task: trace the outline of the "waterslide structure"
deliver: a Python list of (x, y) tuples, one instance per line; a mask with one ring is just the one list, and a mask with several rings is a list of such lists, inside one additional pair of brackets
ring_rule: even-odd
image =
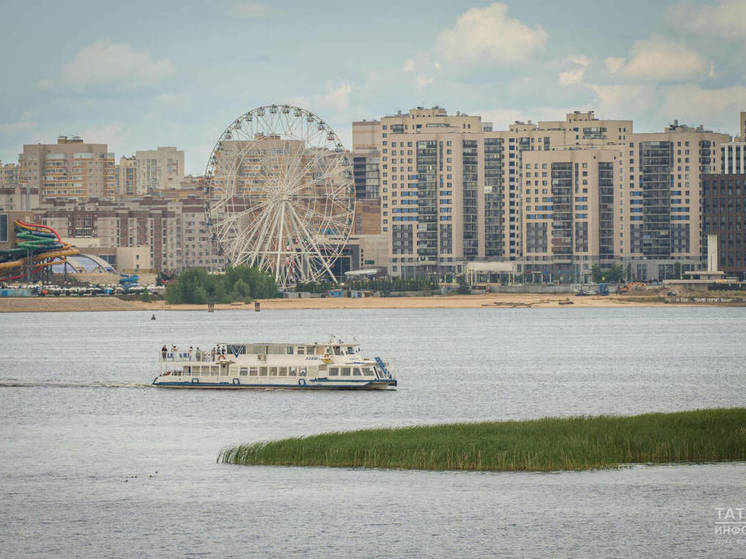
[(29, 223), (18, 220), (14, 222), (16, 241), (16, 247), (8, 250), (0, 250), (0, 281), (11, 281), (23, 278), (28, 274), (37, 274), (46, 267), (66, 261), (66, 257), (79, 254), (79, 250), (62, 241), (58, 233), (49, 226)]

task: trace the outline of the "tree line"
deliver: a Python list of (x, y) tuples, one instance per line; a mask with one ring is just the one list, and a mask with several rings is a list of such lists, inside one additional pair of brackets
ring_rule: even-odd
[(168, 284), (165, 293), (165, 298), (169, 304), (194, 304), (244, 302), (249, 302), (255, 299), (270, 298), (280, 296), (275, 282), (272, 276), (266, 272), (246, 266), (229, 267), (223, 274), (210, 274), (204, 269), (190, 269), (183, 272)]

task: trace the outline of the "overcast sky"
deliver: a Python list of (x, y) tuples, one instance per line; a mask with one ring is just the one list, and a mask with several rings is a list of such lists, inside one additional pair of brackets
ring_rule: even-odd
[(746, 110), (746, 0), (594, 0), (474, 2), (444, 1), (281, 1), (203, 0), (114, 2), (75, 0), (65, 1), (1, 0), (0, 5), (0, 50), (3, 70), (0, 91), (0, 161), (14, 162), (24, 143), (53, 143), (57, 135), (82, 135), (87, 142), (105, 142), (119, 156), (168, 144), (185, 150), (187, 172), (202, 174), (212, 145), (230, 120), (259, 105), (288, 102), (303, 105), (331, 123), (349, 147), (352, 120), (371, 119), (422, 104), (481, 115), (501, 130), (515, 119), (561, 119), (569, 109), (594, 109), (599, 117), (634, 119), (635, 131), (658, 131), (674, 119), (733, 134), (738, 133), (738, 110)]

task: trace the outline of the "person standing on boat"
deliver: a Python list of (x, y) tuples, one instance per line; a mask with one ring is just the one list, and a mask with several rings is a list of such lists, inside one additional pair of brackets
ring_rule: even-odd
[(162, 357), (164, 361), (167, 357), (168, 353), (168, 349), (166, 345), (164, 344), (161, 351), (162, 351)]
[(213, 346), (211, 350), (211, 357), (213, 362), (215, 361), (216, 353), (216, 346)]

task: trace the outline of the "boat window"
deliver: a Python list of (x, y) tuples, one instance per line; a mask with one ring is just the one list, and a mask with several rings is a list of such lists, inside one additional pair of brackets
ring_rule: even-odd
[(183, 371), (185, 375), (191, 375), (191, 367), (187, 366), (185, 367), (184, 367)]
[(338, 346), (334, 346), (334, 354), (337, 355), (342, 355), (342, 351), (340, 347)]
[(314, 346), (307, 346), (307, 354), (310, 355), (314, 355), (315, 351), (314, 350)]
[(299, 376), (306, 376), (307, 369), (305, 368), (300, 368), (299, 372)]
[(288, 372), (289, 376), (296, 376), (297, 370), (296, 372), (296, 367), (289, 367), (289, 368)]
[(287, 367), (280, 367), (279, 370), (279, 376), (287, 376)]
[(364, 376), (375, 376), (374, 372), (373, 372), (372, 368), (368, 367), (363, 368), (363, 370)]
[(346, 350), (347, 354), (349, 355), (354, 354), (354, 348), (352, 346), (348, 346)]
[(351, 374), (351, 370), (349, 367), (345, 367), (340, 370), (342, 371), (341, 374), (343, 376), (350, 376)]
[(287, 345), (287, 354), (288, 354), (292, 355), (294, 352), (294, 347), (289, 345), (288, 347)]
[(378, 367), (374, 367), (374, 370), (376, 374), (379, 378), (383, 378), (383, 376), (381, 372)]
[(305, 353), (305, 346), (298, 346), (297, 349), (297, 354), (300, 355), (304, 355)]
[(252, 376), (257, 376), (258, 374), (258, 368), (254, 367), (250, 367), (252, 368), (249, 368), (249, 375)]
[(335, 367), (333, 367), (329, 369), (329, 376), (339, 376), (339, 368)]
[(269, 367), (269, 376), (277, 376), (277, 367)]
[(361, 369), (356, 367), (353, 370), (353, 375), (356, 376), (362, 376)]
[(259, 376), (267, 376), (267, 367), (260, 367), (259, 370)]
[(242, 367), (241, 369), (240, 367), (240, 376), (248, 376), (248, 368), (246, 368)]
[(219, 367), (220, 366), (212, 366), (210, 372), (211, 376), (216, 376), (218, 375)]

